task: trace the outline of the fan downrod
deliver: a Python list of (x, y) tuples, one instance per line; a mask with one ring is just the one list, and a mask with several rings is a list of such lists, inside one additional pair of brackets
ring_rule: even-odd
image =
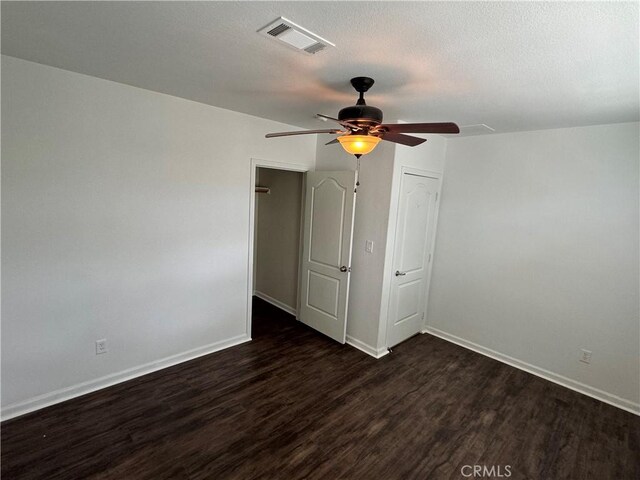
[(364, 93), (368, 91), (374, 83), (373, 79), (369, 77), (355, 77), (351, 79), (351, 83), (355, 90), (359, 93), (359, 97), (355, 105), (366, 105), (364, 98)]

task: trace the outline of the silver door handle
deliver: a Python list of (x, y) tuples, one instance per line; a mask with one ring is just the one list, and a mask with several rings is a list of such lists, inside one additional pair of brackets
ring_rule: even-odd
[(406, 274), (406, 272), (401, 272), (397, 270), (396, 269), (395, 276), (405, 276)]

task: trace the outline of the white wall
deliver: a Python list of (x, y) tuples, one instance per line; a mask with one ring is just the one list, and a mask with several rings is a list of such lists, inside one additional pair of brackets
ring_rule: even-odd
[[(246, 340), (250, 167), (251, 157), (313, 166), (316, 146), (313, 136), (265, 140), (264, 133), (290, 129), (287, 125), (8, 57), (2, 57), (2, 405), (6, 417), (192, 356)], [(107, 338), (109, 353), (96, 357), (94, 340)]]
[[(427, 323), (439, 334), (502, 358), (592, 395), (630, 409), (637, 409), (640, 396), (639, 258), (639, 123), (620, 124), (472, 137), (449, 140)], [(593, 352), (591, 366), (577, 361), (583, 348)]]
[(297, 309), (300, 227), (302, 211), (302, 188), (303, 174), (299, 172), (262, 168), (258, 168), (259, 185), (271, 188), (270, 194), (256, 194), (257, 204), (256, 242), (254, 248), (256, 252), (255, 275), (255, 291), (264, 298), (278, 302), (294, 313)]

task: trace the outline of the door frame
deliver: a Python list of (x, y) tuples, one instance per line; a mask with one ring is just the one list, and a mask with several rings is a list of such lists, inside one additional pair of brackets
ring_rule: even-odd
[[(247, 303), (246, 334), (251, 339), (252, 319), (253, 278), (254, 260), (254, 248), (255, 220), (256, 176), (257, 168), (265, 168), (303, 173), (311, 171), (311, 167), (307, 165), (281, 162), (254, 158), (250, 158), (249, 203), (249, 225), (248, 246), (247, 293)], [(296, 319), (299, 312), (300, 295), (297, 291), (296, 312)], [(304, 189), (305, 183), (303, 180), (302, 185), (301, 197), (304, 203)], [(298, 270), (300, 267), (300, 258), (302, 254), (300, 250), (298, 262)], [(301, 220), (303, 220), (304, 212), (304, 204), (301, 212)], [(300, 235), (302, 237), (303, 227), (301, 224)]]
[(392, 273), (397, 235), (397, 223), (401, 206), (400, 197), (404, 175), (409, 174), (436, 179), (438, 184), (433, 233), (434, 237), (429, 253), (431, 257), (426, 274), (426, 287), (422, 327), (420, 333), (424, 333), (427, 323), (427, 311), (435, 246), (436, 242), (439, 211), (443, 177), (443, 173), (406, 166), (402, 166), (397, 179), (392, 187), (394, 191), (392, 196), (394, 204), (390, 210), (389, 224), (385, 260), (385, 269), (383, 275), (383, 283), (382, 300), (384, 304), (381, 310), (381, 317), (380, 327), (383, 331), (383, 335), (385, 348), (389, 349), (389, 341), (388, 337), (390, 320), (389, 311), (392, 288)]

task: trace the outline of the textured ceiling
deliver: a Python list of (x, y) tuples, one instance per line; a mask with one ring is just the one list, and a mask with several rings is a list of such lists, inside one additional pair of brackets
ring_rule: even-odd
[[(455, 121), (461, 125), (486, 124), (501, 132), (632, 121), (639, 120), (639, 66), (638, 3), (431, 2), (2, 2), (2, 53), (8, 55), (305, 127), (326, 128), (312, 115), (318, 112), (334, 116), (341, 107), (354, 103), (356, 97), (347, 80), (354, 76), (371, 76), (377, 81), (366, 100), (384, 110), (387, 121)], [(255, 32), (279, 16), (286, 17), (336, 44), (336, 48), (311, 56), (296, 52)]]

